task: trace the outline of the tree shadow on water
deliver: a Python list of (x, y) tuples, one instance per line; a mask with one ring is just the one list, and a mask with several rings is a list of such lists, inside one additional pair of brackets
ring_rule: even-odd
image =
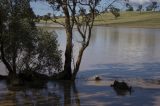
[(63, 94), (64, 98), (64, 104), (62, 105), (67, 106), (72, 106), (72, 105), (76, 106), (80, 106), (80, 98), (79, 97), (77, 88), (75, 82), (65, 81), (63, 81), (59, 83), (61, 87), (62, 86), (63, 87), (63, 91), (64, 95)]
[(44, 86), (39, 88), (23, 87), (19, 87), (12, 89), (5, 83), (1, 84), (1, 86), (5, 87), (2, 89), (0, 89), (0, 105), (5, 105), (28, 106), (47, 106), (45, 105), (52, 106), (80, 106), (80, 101), (77, 88), (76, 87), (75, 83), (67, 81), (50, 81)]

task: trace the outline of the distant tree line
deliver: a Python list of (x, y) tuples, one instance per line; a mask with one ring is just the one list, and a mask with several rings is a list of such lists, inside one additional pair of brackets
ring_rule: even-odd
[[(159, 7), (158, 2), (154, 1), (147, 5), (148, 6), (142, 6), (144, 5), (140, 4), (136, 6), (134, 5), (133, 7), (133, 4), (128, 0), (113, 0), (111, 5), (107, 6), (105, 8), (102, 12), (102, 13), (109, 12), (111, 12), (114, 16), (116, 20), (119, 16), (120, 18), (120, 11), (124, 11), (122, 10), (116, 5), (112, 5), (114, 2), (118, 2), (126, 4), (125, 5), (125, 9), (126, 7), (125, 11), (139, 11), (141, 14), (141, 12), (146, 10), (147, 11), (158, 11), (158, 9), (160, 6)], [(134, 8), (138, 7), (137, 8), (137, 9)]]
[[(141, 13), (142, 10), (151, 11), (156, 11), (156, 8), (158, 12), (158, 7), (160, 7), (160, 6), (159, 6), (157, 1), (151, 1), (153, 2), (149, 2), (151, 3), (146, 6), (141, 5), (143, 4), (139, 4), (137, 7), (137, 9), (135, 9), (136, 11), (140, 11)], [(131, 4), (129, 0), (125, 0), (126, 2), (126, 9), (127, 7), (126, 11), (134, 11), (134, 6)], [(160, 12), (160, 9), (159, 10)]]

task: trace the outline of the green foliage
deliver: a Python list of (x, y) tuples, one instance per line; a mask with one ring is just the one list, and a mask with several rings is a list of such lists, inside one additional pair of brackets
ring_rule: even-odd
[(153, 5), (150, 5), (146, 7), (146, 11), (152, 11), (153, 7)]
[(60, 71), (62, 67), (61, 56), (61, 52), (62, 51), (58, 50), (58, 46), (57, 37), (55, 33), (54, 34), (42, 31), (43, 30), (39, 30), (35, 27), (34, 18), (35, 16), (31, 8), (28, 0), (19, 1), (15, 1), (11, 0), (8, 3), (8, 0), (0, 0), (0, 17), (1, 15), (0, 22), (0, 54), (1, 60), (6, 66), (9, 72), (12, 72), (17, 73), (27, 71), (29, 72), (34, 71), (42, 73), (47, 73), (51, 74), (51, 72), (56, 71)]
[(127, 7), (126, 11), (134, 11), (133, 6), (131, 4), (127, 3), (126, 2), (126, 7)]
[(152, 2), (153, 8), (154, 12), (157, 7), (158, 7), (158, 3), (155, 1), (156, 2)]
[(143, 5), (139, 5), (137, 9), (137, 11), (140, 11), (140, 13), (143, 7)]
[(55, 71), (54, 72), (56, 71), (57, 72), (61, 71), (62, 67), (61, 55), (61, 51), (57, 48), (59, 47), (57, 39), (56, 33), (52, 32), (52, 33), (42, 31), (44, 30), (39, 30), (38, 39), (37, 46), (37, 50), (36, 50), (38, 54), (38, 61), (40, 65), (37, 67), (41, 67), (39, 71), (43, 70), (43, 71), (47, 70), (45, 71), (49, 71), (50, 75), (53, 71), (52, 69), (54, 68)]
[(0, 0), (0, 30), (1, 34), (3, 29), (4, 31), (5, 24), (4, 26), (4, 22), (8, 21), (7, 20), (7, 16), (6, 11), (7, 11), (6, 6), (7, 5), (3, 4), (2, 0)]
[(156, 2), (152, 2), (152, 4), (151, 4), (146, 7), (146, 11), (150, 11), (154, 10), (155, 12), (155, 10), (158, 6), (158, 3)]

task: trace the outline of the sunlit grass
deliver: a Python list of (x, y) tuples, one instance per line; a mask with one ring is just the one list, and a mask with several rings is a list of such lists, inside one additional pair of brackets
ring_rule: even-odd
[(137, 12), (121, 12), (120, 18), (119, 16), (116, 20), (115, 17), (110, 13), (105, 13), (98, 16), (95, 21), (95, 25), (110, 25), (112, 26), (117, 25), (115, 26), (121, 25), (128, 26), (143, 27), (159, 27), (160, 29), (160, 12), (141, 12), (143, 13)]
[[(160, 28), (160, 12), (141, 12), (143, 13), (137, 12), (121, 12), (119, 17), (116, 19), (115, 18), (111, 13), (103, 13), (100, 15), (96, 17), (95, 22), (94, 24), (97, 25), (103, 25), (116, 26), (120, 26), (137, 27), (145, 27), (156, 28)], [(60, 18), (56, 19), (56, 21), (63, 23), (64, 23), (64, 18)], [(48, 24), (52, 24), (53, 22), (50, 20), (47, 21)], [(43, 20), (39, 21), (42, 23), (45, 23), (45, 21)]]
[[(57, 18), (56, 21), (62, 23), (64, 23), (64, 18)], [(48, 25), (49, 24), (54, 23), (52, 20), (47, 20)], [(46, 23), (46, 21), (44, 20), (40, 20), (40, 23)], [(53, 20), (54, 20), (54, 19), (53, 18)]]

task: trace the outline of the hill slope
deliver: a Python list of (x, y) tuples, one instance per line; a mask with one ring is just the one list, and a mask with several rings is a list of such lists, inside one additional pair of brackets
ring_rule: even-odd
[(141, 14), (138, 12), (121, 12), (120, 15), (121, 13), (120, 18), (119, 16), (116, 20), (114, 17), (111, 13), (105, 13), (98, 16), (95, 21), (95, 25), (103, 25), (116, 26), (120, 26), (135, 27), (145, 27), (156, 28), (160, 28), (160, 12), (142, 12)]

